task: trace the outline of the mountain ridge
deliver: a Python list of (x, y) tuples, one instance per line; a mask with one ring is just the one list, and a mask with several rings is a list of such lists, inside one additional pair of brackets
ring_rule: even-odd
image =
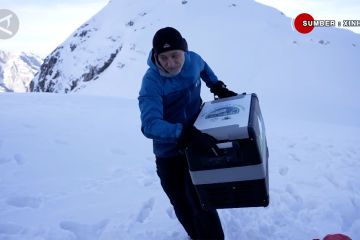
[(42, 58), (32, 53), (2, 51), (0, 49), (0, 92), (29, 92), (29, 85), (35, 74), (39, 71), (42, 62)]
[[(278, 114), (301, 117), (310, 111), (314, 113), (314, 117), (322, 121), (347, 121), (347, 124), (355, 124), (359, 117), (359, 110), (347, 106), (349, 101), (357, 99), (358, 92), (354, 89), (360, 89), (360, 70), (356, 63), (360, 61), (360, 36), (348, 30), (335, 28), (315, 28), (310, 34), (301, 34), (293, 29), (292, 20), (276, 9), (251, 0), (243, 1), (215, 1), (209, 2), (204, 0), (192, 1), (150, 1), (140, 0), (136, 2), (113, 0), (92, 18), (78, 29), (48, 57), (32, 84), (32, 90), (42, 92), (57, 92), (99, 95), (119, 96), (133, 99), (137, 97), (143, 75), (147, 69), (146, 63), (151, 47), (152, 37), (159, 28), (169, 26), (177, 28), (187, 40), (190, 50), (199, 53), (214, 71), (217, 76), (236, 92), (256, 92), (265, 105), (265, 113), (273, 105), (278, 106)], [(212, 96), (203, 84), (202, 98), (211, 100)], [(314, 98), (314, 105), (308, 106), (303, 104), (303, 98)], [(342, 113), (334, 116), (333, 108), (341, 109)]]

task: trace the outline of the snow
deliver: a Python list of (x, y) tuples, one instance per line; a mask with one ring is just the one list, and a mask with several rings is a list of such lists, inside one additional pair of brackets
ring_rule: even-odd
[[(0, 240), (37, 239), (66, 240), (157, 239), (186, 239), (186, 234), (178, 223), (168, 200), (162, 190), (156, 173), (151, 141), (142, 136), (140, 129), (139, 113), (136, 100), (117, 97), (30, 93), (25, 94), (5, 93), (0, 95), (0, 101), (2, 105), (0, 123)], [(275, 114), (265, 117), (270, 154), (270, 205), (266, 208), (226, 209), (219, 212), (227, 239), (311, 239), (324, 237), (328, 233), (342, 232), (356, 239), (360, 236), (360, 193), (358, 172), (360, 168), (360, 126), (336, 125), (313, 121), (308, 115), (308, 121), (278, 118)]]
[(0, 93), (5, 92), (27, 92), (29, 88), (29, 84), (34, 77), (35, 73), (39, 71), (42, 60), (40, 57), (32, 53), (27, 53), (16, 51), (12, 52), (8, 52), (0, 50)]
[[(360, 146), (359, 69), (360, 53), (360, 36), (351, 32), (333, 28), (315, 29), (311, 34), (301, 35), (291, 30), (291, 20), (276, 10), (251, 1), (188, 1), (185, 5), (180, 1), (113, 1), (87, 23), (89, 40), (70, 38), (66, 40), (56, 69), (64, 73), (61, 77), (82, 75), (88, 63), (101, 62), (115, 49), (122, 47), (112, 64), (93, 81), (88, 82), (73, 94), (17, 93), (0, 93), (0, 240), (48, 240), (187, 239), (186, 234), (177, 220), (168, 199), (162, 190), (156, 173), (151, 141), (143, 136), (140, 130), (140, 115), (136, 101), (153, 35), (158, 28), (170, 25), (179, 29), (187, 40), (191, 49), (201, 54), (218, 76), (232, 90), (238, 92), (257, 92), (264, 117), (269, 148), (270, 205), (266, 208), (224, 209), (219, 212), (227, 240), (248, 239), (292, 239), (297, 240), (322, 238), (329, 233), (340, 232), (360, 240)], [(208, 101), (213, 98), (205, 86), (202, 92), (203, 100)], [(78, 45), (72, 53), (69, 47), (72, 42)], [(130, 20), (135, 23), (131, 26), (126, 25)], [(203, 9), (202, 14), (198, 15), (198, 9)], [(80, 27), (74, 34), (82, 32)]]

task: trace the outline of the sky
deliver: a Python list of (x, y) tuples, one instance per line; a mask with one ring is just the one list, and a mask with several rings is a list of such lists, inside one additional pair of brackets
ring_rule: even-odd
[(103, 8), (108, 2), (108, 0), (34, 0), (30, 1), (22, 0), (1, 0), (1, 9), (8, 9), (14, 12), (18, 17), (20, 22), (20, 26), (16, 35), (12, 38), (5, 40), (0, 38), (0, 49), (11, 51), (22, 51), (31, 52), (39, 55), (44, 58), (49, 54), (80, 26)]
[[(294, 18), (301, 13), (308, 13), (313, 16), (315, 20), (334, 20), (338, 21), (347, 20), (360, 20), (360, 1), (356, 0), (304, 0), (300, 1), (288, 0), (256, 0), (257, 2), (262, 3), (266, 5), (274, 7), (278, 9), (288, 16)], [(360, 27), (353, 27), (349, 29), (360, 34)]]
[[(34, 0), (30, 1), (22, 0), (1, 0), (1, 9), (9, 9), (19, 16), (20, 26), (18, 33), (12, 38), (4, 40), (0, 38), (0, 49), (11, 51), (23, 51), (32, 52), (41, 56), (45, 57), (50, 53), (68, 37), (73, 32), (80, 26), (99, 11), (107, 4), (108, 0), (78, 0), (74, 1), (68, 0)], [(290, 0), (255, 0), (258, 2), (277, 8), (288, 16), (295, 18), (299, 13), (306, 12), (310, 13), (316, 19), (333, 19), (337, 20), (354, 19), (360, 19), (360, 2), (356, 0), (319, 0), (315, 1), (309, 0), (296, 1)], [(360, 27), (356, 28), (351, 28), (351, 30), (360, 33)]]

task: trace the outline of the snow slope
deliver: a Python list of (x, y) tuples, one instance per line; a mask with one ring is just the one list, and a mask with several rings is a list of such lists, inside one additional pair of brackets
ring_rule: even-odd
[[(141, 135), (137, 101), (115, 97), (53, 94), (0, 94), (2, 106), (0, 122), (0, 240), (39, 240), (88, 240), (141, 239), (157, 240), (162, 239), (188, 239), (177, 221), (169, 202), (162, 190), (156, 173), (150, 141)], [(341, 125), (333, 125), (312, 121), (310, 115), (306, 121), (273, 117), (265, 117), (270, 153), (270, 205), (266, 208), (231, 209), (219, 211), (227, 239), (290, 239), (297, 240), (321, 238), (329, 233), (342, 232), (356, 239), (360, 239), (360, 179), (358, 175), (360, 168), (360, 128)]]

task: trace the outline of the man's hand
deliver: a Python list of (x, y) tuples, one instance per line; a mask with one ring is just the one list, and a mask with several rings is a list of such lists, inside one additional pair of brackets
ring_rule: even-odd
[(217, 81), (210, 89), (210, 91), (220, 98), (224, 98), (228, 97), (235, 96), (238, 94), (226, 88), (226, 85), (221, 81)]
[(183, 129), (183, 131), (180, 137), (178, 142), (178, 146), (181, 148), (185, 148), (190, 146), (193, 147), (207, 155), (215, 155), (215, 156), (219, 155), (220, 150), (219, 149), (216, 144), (216, 142), (217, 142), (215, 138), (205, 133), (203, 133), (193, 126), (191, 126), (191, 127)]

